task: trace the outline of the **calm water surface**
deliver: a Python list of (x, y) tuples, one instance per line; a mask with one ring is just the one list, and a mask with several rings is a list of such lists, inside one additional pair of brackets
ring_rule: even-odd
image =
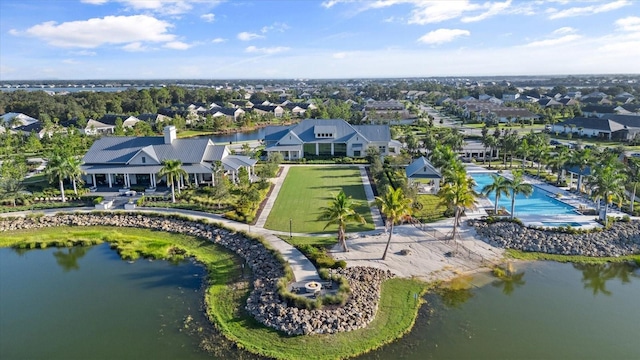
[(106, 244), (97, 246), (23, 251), (19, 253), (12, 249), (0, 248), (0, 359), (216, 359), (212, 355), (200, 350), (199, 344), (202, 339), (197, 328), (211, 328), (202, 312), (204, 268), (189, 261), (176, 265), (164, 261), (139, 260), (131, 263), (121, 260), (117, 253)]
[[(19, 253), (11, 249), (0, 249), (0, 359), (245, 359), (254, 357), (224, 344), (212, 354), (200, 350), (200, 343), (210, 335), (199, 332), (197, 328), (211, 329), (202, 312), (202, 279), (205, 274), (202, 268), (190, 262), (177, 265), (162, 261), (141, 260), (131, 263), (123, 261), (106, 244), (87, 248), (32, 250)], [(640, 269), (625, 264), (583, 265), (538, 262), (523, 265), (507, 280), (499, 280), (487, 275), (472, 278), (473, 287), (465, 290), (449, 290), (427, 295), (428, 305), (422, 307), (414, 329), (399, 341), (366, 355), (361, 359), (640, 359)], [(215, 338), (210, 345), (217, 348)]]
[(489, 277), (475, 279), (476, 282), (486, 282), (485, 286), (468, 290), (449, 291), (427, 296), (428, 306), (423, 306), (413, 331), (398, 342), (361, 358), (366, 359), (640, 359), (640, 270), (631, 266), (618, 264), (596, 265), (577, 265), (548, 262), (538, 262), (521, 267), (510, 280), (504, 281)]

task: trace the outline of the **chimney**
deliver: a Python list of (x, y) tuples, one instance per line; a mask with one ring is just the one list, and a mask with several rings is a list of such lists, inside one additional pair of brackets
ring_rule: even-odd
[(175, 126), (167, 126), (165, 127), (164, 128), (164, 143), (166, 144), (170, 144), (177, 138), (176, 134), (176, 130)]

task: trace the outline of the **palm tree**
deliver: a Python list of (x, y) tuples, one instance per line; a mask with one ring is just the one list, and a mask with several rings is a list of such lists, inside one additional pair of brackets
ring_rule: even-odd
[(457, 228), (459, 224), (459, 220), (465, 209), (474, 207), (476, 194), (473, 188), (475, 184), (472, 178), (468, 177), (465, 169), (464, 168), (454, 173), (450, 180), (443, 185), (439, 190), (438, 195), (441, 199), (441, 204), (446, 206), (449, 208), (454, 210), (454, 222), (453, 226), (452, 237), (454, 240), (457, 232)]
[(66, 202), (64, 190), (63, 180), (71, 175), (72, 171), (70, 170), (69, 161), (70, 157), (63, 156), (62, 154), (53, 154), (49, 157), (45, 172), (51, 181), (58, 179), (62, 202)]
[(569, 165), (578, 167), (579, 170), (577, 188), (580, 193), (581, 192), (583, 176), (584, 171), (591, 165), (593, 159), (591, 155), (591, 149), (584, 149), (579, 151), (574, 151), (570, 157), (569, 161)]
[(620, 170), (620, 166), (613, 165), (616, 163), (611, 163), (609, 164), (603, 164), (599, 167), (595, 167), (591, 179), (591, 196), (597, 200), (603, 199), (605, 204), (604, 218), (605, 226), (607, 226), (607, 214), (608, 206), (615, 200), (621, 202), (625, 195), (625, 190), (626, 174)]
[(544, 161), (545, 162), (548, 158), (549, 151), (548, 147), (544, 146), (538, 146), (540, 147), (535, 147), (533, 151), (533, 155), (538, 164), (537, 172), (537, 176), (540, 177), (542, 166)]
[(511, 219), (514, 219), (515, 215), (515, 205), (516, 195), (522, 194), (528, 197), (533, 193), (533, 185), (524, 182), (523, 173), (519, 171), (512, 171), (513, 177), (509, 184), (509, 188), (511, 192)]
[(78, 196), (77, 185), (78, 181), (82, 182), (82, 176), (83, 172), (81, 168), (82, 162), (80, 158), (74, 156), (70, 156), (67, 161), (69, 169), (69, 176), (72, 182), (73, 186), (74, 193)]
[(434, 167), (440, 169), (444, 167), (444, 166), (452, 161), (452, 159), (457, 159), (458, 155), (451, 147), (442, 145), (436, 145), (436, 146), (430, 155), (430, 160)]
[(634, 205), (636, 194), (637, 187), (640, 182), (640, 158), (629, 158), (627, 165), (627, 176), (631, 183), (632, 187), (632, 191), (630, 199), (630, 214), (633, 215), (634, 211)]
[(181, 176), (185, 177), (189, 175), (181, 167), (183, 163), (179, 160), (166, 159), (162, 161), (162, 167), (158, 173), (158, 177), (167, 176), (167, 182), (171, 185), (172, 197), (172, 202), (175, 203), (175, 183), (178, 182)]
[(328, 221), (324, 228), (325, 229), (329, 226), (334, 224), (338, 226), (338, 242), (342, 245), (343, 251), (348, 252), (345, 234), (347, 224), (352, 223), (366, 223), (365, 219), (355, 210), (355, 205), (351, 197), (346, 195), (342, 189), (340, 192), (335, 195), (329, 203), (329, 206), (321, 208), (322, 213), (318, 219)]
[(481, 190), (481, 193), (486, 196), (488, 196), (490, 192), (495, 192), (495, 196), (494, 215), (498, 215), (498, 205), (501, 195), (505, 195), (506, 197), (510, 197), (510, 181), (506, 178), (502, 176), (495, 174), (491, 174), (493, 182), (484, 186)]
[(381, 260), (385, 260), (390, 245), (391, 239), (393, 233), (394, 225), (401, 220), (411, 214), (412, 207), (411, 206), (412, 200), (406, 197), (401, 187), (394, 190), (390, 185), (387, 185), (386, 191), (383, 196), (377, 196), (375, 199), (378, 206), (381, 212), (386, 218), (386, 223), (389, 228), (389, 237)]
[(557, 152), (550, 157), (548, 163), (553, 171), (557, 172), (557, 185), (564, 179), (565, 171), (565, 167), (568, 163), (570, 158), (569, 151), (566, 147), (557, 147)]
[(516, 151), (522, 158), (522, 169), (524, 170), (526, 166), (527, 157), (532, 153), (534, 149), (533, 148), (529, 143), (527, 139), (522, 139), (522, 140)]

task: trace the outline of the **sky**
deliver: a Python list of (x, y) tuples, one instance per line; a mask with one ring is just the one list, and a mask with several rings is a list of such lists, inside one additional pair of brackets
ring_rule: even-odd
[(165, 0), (1, 0), (0, 5), (0, 80), (165, 79), (301, 79), (513, 75), (640, 74), (640, 0), (512, 0), (490, 1), (456, 0), (318, 0), (255, 1)]

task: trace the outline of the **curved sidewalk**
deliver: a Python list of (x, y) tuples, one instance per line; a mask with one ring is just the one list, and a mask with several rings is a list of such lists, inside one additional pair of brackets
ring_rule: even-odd
[[(264, 229), (226, 219), (218, 215), (188, 210), (161, 208), (141, 208), (134, 210), (123, 210), (119, 209), (114, 211), (141, 213), (155, 213), (174, 214), (186, 216), (195, 219), (202, 219), (220, 223), (237, 231), (245, 231), (262, 236), (271, 246), (281, 253), (284, 258), (290, 265), (296, 281), (302, 281), (319, 280), (319, 275), (314, 265), (301, 252), (291, 245)], [(81, 208), (72, 208), (48, 209), (34, 212), (43, 213), (47, 216), (52, 216), (58, 213), (87, 212), (95, 211), (95, 208), (86, 207)], [(33, 211), (23, 211), (21, 212), (16, 212), (0, 214), (1, 217), (20, 216), (25, 216)]]

